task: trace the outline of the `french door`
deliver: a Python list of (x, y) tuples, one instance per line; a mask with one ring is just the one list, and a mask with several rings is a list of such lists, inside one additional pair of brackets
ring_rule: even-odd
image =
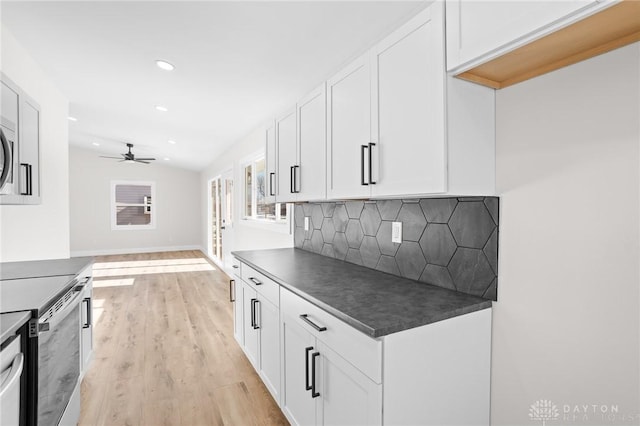
[(209, 208), (209, 256), (223, 267), (231, 265), (230, 253), (232, 249), (233, 243), (234, 189), (233, 174), (231, 169), (221, 175), (209, 181), (209, 193), (210, 197)]

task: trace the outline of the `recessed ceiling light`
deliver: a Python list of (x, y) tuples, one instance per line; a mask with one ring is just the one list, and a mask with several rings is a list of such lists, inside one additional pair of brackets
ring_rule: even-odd
[(100, 146), (100, 143), (96, 142), (93, 142), (92, 145), (96, 146)]
[(77, 120), (77, 118), (70, 116), (68, 116), (68, 120), (74, 122), (78, 121)]
[(176, 141), (172, 140), (168, 140), (168, 143), (171, 144), (176, 144)]
[(160, 68), (167, 71), (171, 71), (175, 69), (175, 66), (172, 64), (166, 61), (162, 60), (156, 60), (156, 65)]
[(166, 107), (158, 105), (156, 105), (155, 108), (156, 110), (164, 112), (166, 112), (169, 110)]
[(169, 161), (170, 159), (171, 158), (165, 157), (164, 156), (164, 161)]

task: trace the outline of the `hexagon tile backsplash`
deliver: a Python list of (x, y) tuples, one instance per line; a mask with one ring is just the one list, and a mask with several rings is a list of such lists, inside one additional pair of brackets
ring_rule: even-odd
[[(294, 214), (295, 230), (294, 237), (295, 247), (399, 276), (497, 301), (499, 197), (467, 197), (462, 198), (439, 198), (400, 200), (355, 201), (296, 204)], [(392, 243), (392, 222), (402, 222), (402, 243)], [(309, 217), (309, 230), (304, 230), (304, 217)]]

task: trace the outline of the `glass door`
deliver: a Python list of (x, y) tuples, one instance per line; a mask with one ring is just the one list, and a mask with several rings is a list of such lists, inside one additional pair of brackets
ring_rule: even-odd
[(209, 219), (209, 255), (213, 258), (218, 261), (222, 259), (222, 238), (221, 231), (222, 225), (221, 210), (221, 180), (219, 176), (210, 181), (209, 190), (210, 188)]
[(231, 253), (233, 245), (233, 228), (234, 206), (234, 182), (232, 169), (230, 170), (215, 178), (210, 181), (209, 228), (209, 255), (223, 267), (227, 267), (231, 268)]
[(229, 170), (221, 176), (222, 190), (222, 221), (221, 232), (223, 244), (222, 255), (223, 266), (226, 268), (231, 268), (232, 264), (232, 260), (230, 254), (233, 248), (233, 244), (234, 240), (233, 236), (234, 220), (234, 186), (233, 171)]

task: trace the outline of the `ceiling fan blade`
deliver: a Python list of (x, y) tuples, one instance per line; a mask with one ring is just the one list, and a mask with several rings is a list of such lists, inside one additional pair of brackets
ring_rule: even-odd
[(135, 160), (149, 161), (153, 161), (157, 159), (153, 158), (144, 158), (136, 157)]
[(138, 159), (137, 159), (133, 161), (145, 164), (150, 164), (150, 162), (149, 161), (145, 161)]
[(100, 158), (118, 159), (122, 159), (122, 157), (105, 156), (100, 156)]

